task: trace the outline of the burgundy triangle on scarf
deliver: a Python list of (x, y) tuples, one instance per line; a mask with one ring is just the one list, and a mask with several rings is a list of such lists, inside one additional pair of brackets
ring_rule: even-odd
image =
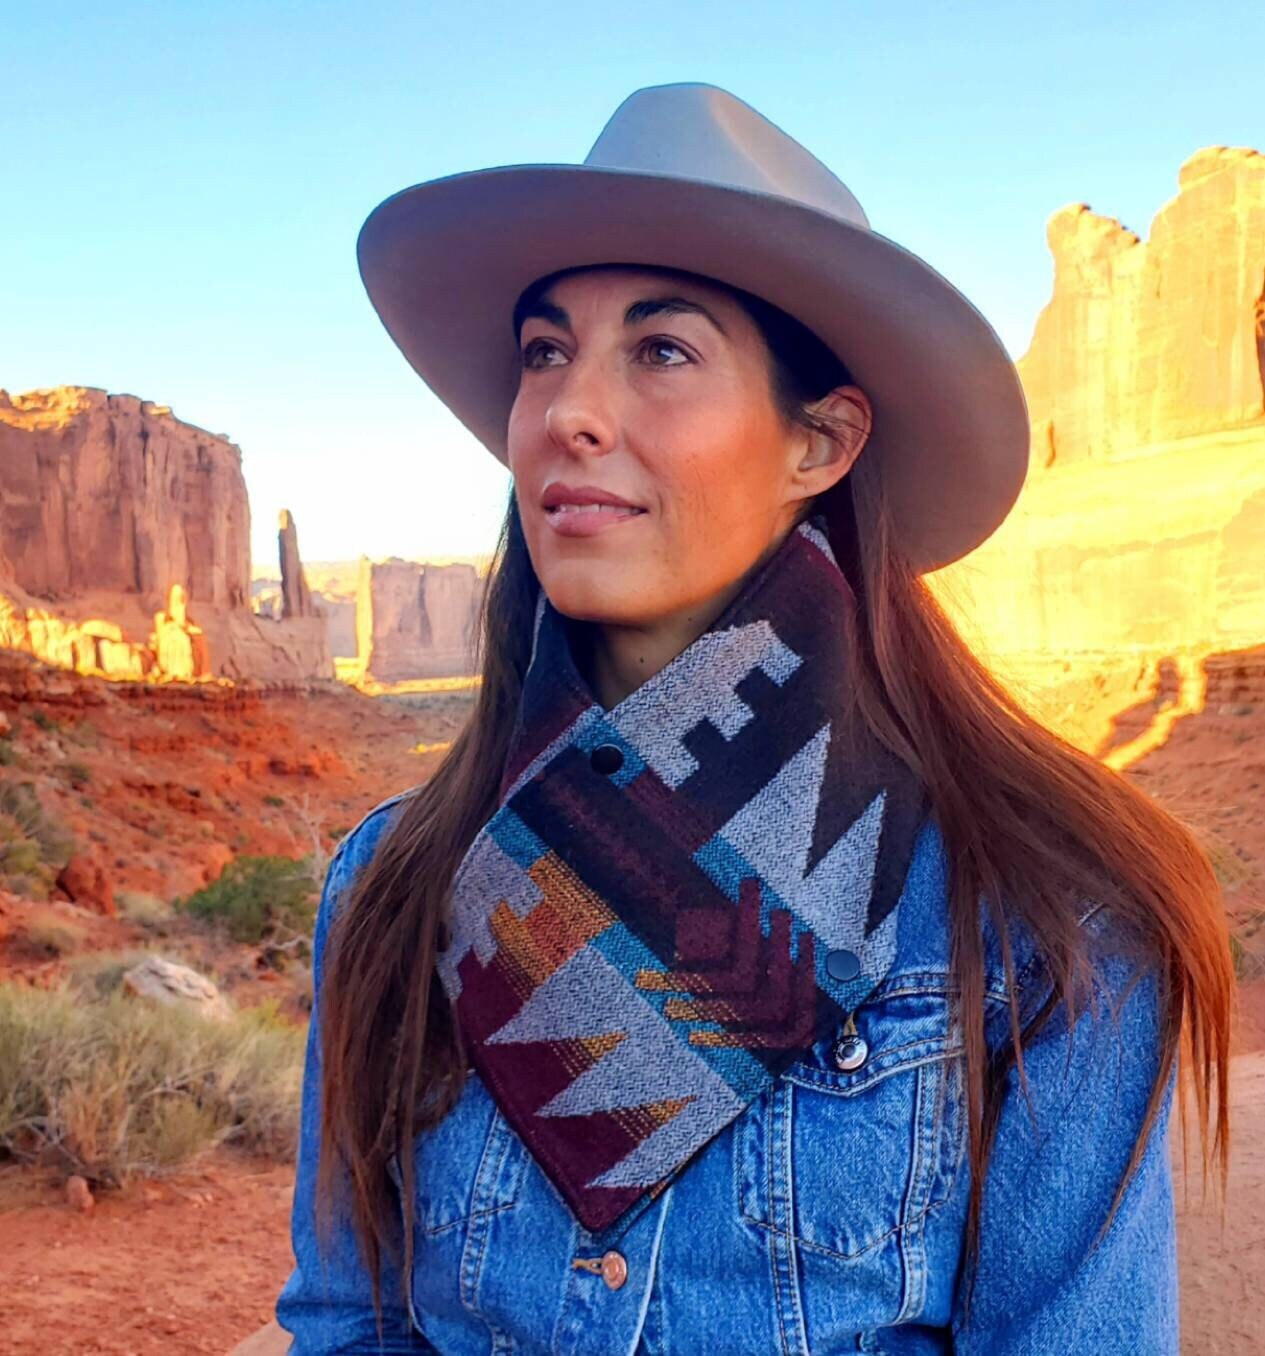
[(438, 964), (470, 1061), (508, 1120), (583, 1227), (598, 1235), (625, 1225), (784, 1070), (868, 997), (892, 965), (899, 898), (926, 802), (911, 770), (877, 743), (846, 698), (847, 638), (854, 597), (830, 548), (820, 516), (801, 522), (751, 574), (712, 626), (616, 706), (605, 710), (577, 669), (564, 617), (539, 592), (533, 646), (496, 812), (471, 844), (454, 877), (450, 941)]

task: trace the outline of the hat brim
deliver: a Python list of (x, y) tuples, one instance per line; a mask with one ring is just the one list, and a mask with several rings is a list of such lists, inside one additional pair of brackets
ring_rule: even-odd
[(379, 204), (360, 230), (356, 252), (364, 285), (382, 323), (413, 368), (484, 446), (507, 465), (507, 427), (519, 380), (520, 360), (511, 321), (513, 305), (525, 287), (548, 272), (581, 265), (621, 262), (693, 271), (754, 293), (800, 319), (839, 356), (872, 402), (875, 426), (862, 456), (879, 457), (900, 549), (921, 572), (939, 568), (970, 552), (996, 530), (1019, 496), (1029, 463), (1029, 421), (1018, 373), (991, 325), (965, 297), (922, 259), (887, 238), (790, 199), (676, 176), (575, 165), (504, 166), (452, 175), (405, 189)]

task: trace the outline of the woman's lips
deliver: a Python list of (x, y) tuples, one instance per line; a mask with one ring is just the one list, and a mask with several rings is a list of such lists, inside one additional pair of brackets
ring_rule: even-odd
[(554, 531), (563, 536), (578, 537), (592, 536), (645, 515), (645, 510), (641, 509), (607, 505), (565, 505), (543, 510), (546, 520)]

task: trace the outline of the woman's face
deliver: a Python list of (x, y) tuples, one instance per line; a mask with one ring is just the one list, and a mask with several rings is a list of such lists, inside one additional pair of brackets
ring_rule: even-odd
[[(765, 341), (746, 311), (721, 288), (655, 270), (597, 268), (558, 279), (522, 324), (520, 384), (508, 425), (508, 457), (528, 549), (537, 575), (555, 608), (573, 618), (617, 625), (644, 626), (669, 616), (720, 609), (751, 568), (789, 532), (799, 507), (845, 474), (865, 440), (870, 408), (856, 387), (842, 387), (820, 404), (863, 426), (845, 443), (784, 423), (773, 403)], [(597, 490), (634, 506), (573, 509), (554, 505), (558, 497), (588, 501)]]

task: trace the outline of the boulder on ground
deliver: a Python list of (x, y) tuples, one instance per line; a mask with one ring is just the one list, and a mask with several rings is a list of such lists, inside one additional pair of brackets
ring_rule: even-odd
[(226, 1020), (231, 1014), (231, 1006), (213, 982), (189, 968), (152, 954), (124, 974), (122, 983), (125, 991), (135, 996), (171, 1005), (188, 1005), (212, 1020)]

